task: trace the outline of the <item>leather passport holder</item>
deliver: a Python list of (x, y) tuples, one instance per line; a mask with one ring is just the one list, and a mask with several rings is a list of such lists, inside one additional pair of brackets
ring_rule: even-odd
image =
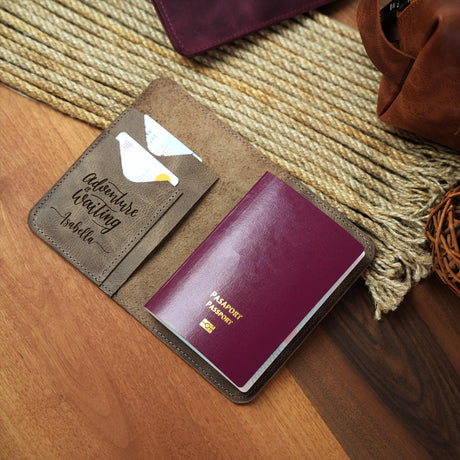
[[(71, 263), (232, 401), (242, 403), (252, 399), (366, 267), (373, 256), (373, 245), (367, 236), (324, 202), (262, 155), (170, 80), (158, 79), (106, 130), (99, 136), (29, 213), (29, 225), (36, 234)], [(300, 193), (305, 201), (338, 223), (345, 241), (358, 241), (365, 254), (336, 287), (329, 292), (321, 305), (249, 389), (227, 378), (199, 352), (152, 315), (145, 307), (147, 303), (199, 246), (262, 177), (277, 178), (276, 182)], [(300, 213), (299, 227), (309, 228), (307, 213)], [(281, 235), (273, 229), (270, 240), (285, 245)], [(213, 290), (224, 298), (221, 286), (213, 286)], [(252, 275), (258, 271), (254, 268), (240, 267)], [(238, 299), (238, 308), (247, 309)], [(327, 243), (334, 243), (332, 233)], [(305, 293), (305, 287), (298, 285), (298, 289)], [(293, 228), (297, 223), (289, 220)]]
[(210, 0), (196, 0), (192, 2), (183, 0), (151, 0), (174, 49), (184, 56), (190, 57), (201, 54), (209, 50), (266, 27), (330, 2), (333, 0), (286, 0), (282, 1), (272, 0), (241, 0), (229, 2)]

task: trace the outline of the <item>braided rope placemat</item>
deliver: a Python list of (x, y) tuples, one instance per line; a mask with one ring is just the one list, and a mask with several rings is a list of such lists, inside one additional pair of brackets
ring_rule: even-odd
[(376, 117), (375, 112), (379, 75), (368, 59), (357, 32), (316, 12), (299, 16), (192, 60), (174, 53), (149, 0), (122, 2), (115, 0), (0, 0), (0, 80), (5, 84), (35, 99), (97, 127), (104, 128), (156, 77), (170, 77), (269, 158), (306, 183), (312, 190), (330, 203), (371, 236), (376, 244), (376, 259), (363, 276), (376, 304), (375, 317), (396, 308), (412, 285), (430, 273), (431, 256), (423, 231), (430, 209), (455, 182), (459, 164), (459, 155), (382, 124)]

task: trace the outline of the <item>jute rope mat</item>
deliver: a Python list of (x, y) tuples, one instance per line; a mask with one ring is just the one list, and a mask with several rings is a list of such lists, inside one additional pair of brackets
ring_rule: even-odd
[(375, 315), (395, 309), (413, 284), (430, 273), (431, 258), (423, 230), (430, 209), (454, 183), (458, 172), (458, 155), (397, 131), (379, 122), (375, 115), (376, 96), (380, 77), (368, 60), (357, 32), (317, 13), (300, 16), (193, 60), (183, 58), (173, 51), (148, 0), (121, 2), (114, 0), (0, 0), (0, 48), (1, 82), (74, 117), (101, 128), (106, 127), (155, 77), (170, 77), (272, 160), (300, 179), (372, 236), (377, 248), (376, 260), (365, 275), (365, 281), (375, 301)]

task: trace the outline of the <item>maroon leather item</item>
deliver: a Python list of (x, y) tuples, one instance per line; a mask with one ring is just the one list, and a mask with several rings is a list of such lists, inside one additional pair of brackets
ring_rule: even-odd
[(373, 63), (383, 73), (378, 96), (377, 113), (380, 119), (387, 123), (415, 133), (456, 150), (460, 150), (460, 2), (456, 0), (413, 0), (397, 17), (397, 32), (399, 36), (399, 46), (392, 44), (385, 35), (380, 19), (380, 0), (361, 0), (358, 10), (358, 25), (366, 51)]
[(185, 56), (190, 57), (197, 55), (265, 27), (330, 2), (333, 0), (285, 0), (281, 1), (273, 0), (250, 0), (228, 1), (206, 0), (151, 0), (171, 42), (176, 51)]

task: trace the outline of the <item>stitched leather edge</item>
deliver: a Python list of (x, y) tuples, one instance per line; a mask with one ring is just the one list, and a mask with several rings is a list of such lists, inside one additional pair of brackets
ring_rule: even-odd
[(130, 104), (116, 120), (95, 139), (85, 151), (53, 186), (39, 201), (32, 209), (29, 215), (29, 226), (53, 247), (70, 262), (75, 266), (99, 286), (105, 279), (104, 275), (127, 253), (132, 249), (133, 244), (137, 242), (136, 238), (139, 238), (145, 230), (152, 226), (158, 216), (164, 209), (166, 205), (176, 198), (178, 194), (182, 194), (181, 188), (177, 188), (163, 203), (161, 207), (154, 214), (144, 227), (125, 245), (110, 263), (110, 265), (97, 276), (89, 270), (67, 251), (50, 235), (44, 232), (39, 226), (37, 221), (37, 217), (40, 211), (51, 197), (64, 185), (68, 177), (105, 138), (110, 135), (114, 128), (120, 124), (133, 106)]

